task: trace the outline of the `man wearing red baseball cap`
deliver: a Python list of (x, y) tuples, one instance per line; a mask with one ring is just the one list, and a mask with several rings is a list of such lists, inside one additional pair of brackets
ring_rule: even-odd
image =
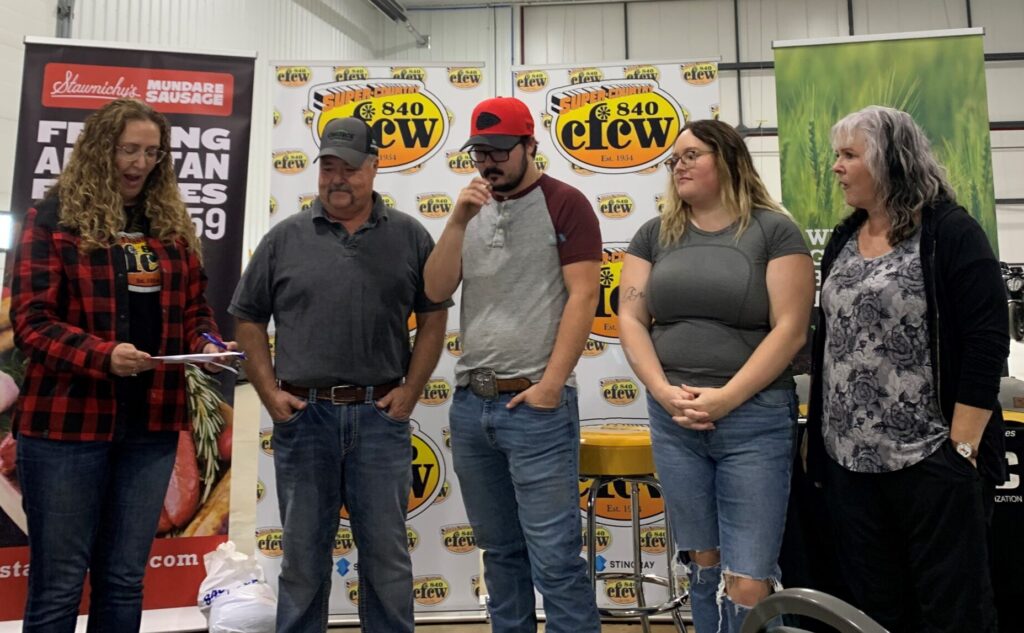
[(538, 170), (533, 115), (518, 99), (497, 97), (481, 102), (472, 113), (470, 138), (464, 145), (480, 172), (460, 194), (446, 227), (424, 269), (425, 292), (430, 301), (446, 301), (462, 283), (460, 323), (463, 352), (456, 366), (457, 389), (449, 412), (454, 464), (468, 516), (484, 558), (492, 630), (496, 633), (536, 630), (534, 587), (543, 595), (547, 633), (599, 633), (600, 623), (594, 595), (580, 551), (582, 546), (578, 500), (579, 419), (574, 368), (587, 340), (598, 300), (601, 235), (595, 212), (582, 192)]

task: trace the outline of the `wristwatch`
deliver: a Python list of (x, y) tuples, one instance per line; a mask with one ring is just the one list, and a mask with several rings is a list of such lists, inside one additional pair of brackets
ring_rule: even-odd
[(966, 459), (971, 460), (975, 459), (977, 456), (977, 448), (972, 444), (968, 442), (955, 442), (955, 448), (957, 453)]

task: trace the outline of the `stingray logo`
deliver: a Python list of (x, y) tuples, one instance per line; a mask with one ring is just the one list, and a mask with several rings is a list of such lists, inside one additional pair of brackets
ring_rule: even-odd
[(547, 72), (539, 70), (531, 70), (527, 71), (520, 71), (515, 73), (515, 83), (517, 88), (522, 91), (527, 93), (538, 92), (547, 86), (549, 79)]
[(589, 67), (585, 68), (569, 69), (568, 74), (569, 83), (573, 85), (603, 81), (604, 77), (603, 71), (598, 68)]
[(283, 552), (283, 531), (281, 527), (265, 527), (256, 529), (255, 537), (257, 549), (265, 556), (269, 558), (276, 558), (282, 556)]
[(450, 586), (447, 580), (441, 575), (432, 575), (428, 576), (421, 576), (414, 578), (413, 585), (413, 596), (416, 603), (425, 606), (434, 606), (443, 602), (448, 596), (450, 590)]
[(598, 83), (586, 83), (573, 87), (561, 87), (547, 92), (548, 111), (553, 115), (551, 134), (556, 148), (567, 160), (584, 168), (602, 173), (633, 173), (660, 163), (671, 150), (671, 145), (681, 129), (680, 109), (673, 97), (661, 89), (656, 82), (647, 80), (610, 80)]
[(277, 66), (276, 71), (277, 82), (282, 85), (288, 87), (299, 87), (304, 85), (309, 82), (312, 76), (312, 71), (309, 67), (303, 66)]
[(623, 219), (628, 217), (633, 213), (634, 207), (634, 203), (631, 197), (625, 193), (609, 193), (598, 196), (597, 201), (597, 205), (600, 212), (603, 216), (609, 219)]
[(660, 71), (656, 66), (650, 65), (633, 65), (624, 67), (624, 79), (640, 79), (656, 81), (660, 80)]
[(453, 202), (450, 196), (445, 193), (437, 192), (429, 193), (417, 194), (416, 199), (417, 207), (421, 215), (430, 219), (439, 219), (447, 217), (452, 212)]
[(332, 555), (334, 557), (338, 557), (345, 556), (352, 552), (355, 546), (353, 533), (351, 529), (343, 525), (339, 525), (336, 535)]
[(381, 79), (366, 81), (345, 81), (316, 85), (310, 91), (308, 107), (317, 113), (312, 128), (314, 142), (318, 144), (324, 128), (330, 120), (341, 117), (356, 117), (366, 122), (372, 130), (374, 140), (378, 147), (378, 166), (381, 173), (411, 173), (438, 152), (444, 144), (450, 131), (446, 108), (438, 98), (424, 87), (421, 81), (405, 79)]
[(609, 342), (618, 343), (619, 338), (617, 312), (617, 308), (619, 300), (619, 286), (621, 278), (622, 264), (626, 251), (627, 244), (623, 242), (604, 243), (600, 273), (600, 285), (601, 293), (593, 324), (591, 328), (591, 334), (598, 340)]
[(710, 84), (716, 80), (718, 75), (718, 65), (714, 62), (700, 62), (681, 65), (681, 73), (683, 80), (692, 85), (699, 86)]
[(273, 153), (272, 160), (275, 170), (282, 174), (289, 175), (300, 173), (308, 166), (309, 162), (308, 156), (300, 150), (284, 150)]
[(482, 79), (482, 69), (474, 67), (448, 67), (448, 79), (451, 84), (457, 88), (466, 89), (476, 88), (481, 85)]
[(600, 383), (601, 394), (604, 400), (610, 404), (617, 406), (626, 406), (633, 403), (637, 398), (640, 392), (638, 385), (633, 379), (626, 377), (601, 378)]
[(456, 174), (468, 174), (476, 172), (476, 168), (470, 156), (468, 151), (451, 151), (446, 153), (447, 164), (449, 169)]
[(451, 330), (446, 332), (444, 343), (444, 348), (446, 352), (455, 357), (459, 357), (463, 354), (462, 349), (460, 330)]
[(410, 552), (414, 551), (418, 546), (420, 539), (419, 535), (411, 526), (406, 526), (407, 544), (407, 550)]
[(607, 347), (607, 343), (606, 342), (588, 338), (584, 346), (582, 354), (583, 357), (592, 358), (602, 355), (605, 351)]
[[(595, 525), (595, 552), (599, 553), (606, 551), (612, 542), (612, 536), (611, 531), (604, 526), (600, 525)], [(581, 552), (586, 553), (588, 548), (587, 531), (584, 525), (582, 530), (583, 546)]]
[(359, 583), (358, 579), (345, 581), (345, 590), (348, 600), (354, 605), (358, 606), (359, 602)]
[(369, 79), (369, 72), (366, 67), (358, 66), (335, 66), (333, 69), (334, 79), (336, 82), (361, 80), (364, 81)]
[(646, 526), (641, 528), (640, 537), (640, 544), (642, 551), (651, 554), (663, 554), (666, 552), (667, 542), (666, 531), (663, 525), (657, 525), (653, 526)]
[(476, 542), (472, 527), (468, 524), (452, 525), (442, 526), (440, 530), (441, 534), (442, 543), (447, 550), (454, 554), (463, 554), (468, 553), (476, 549)]
[[(424, 405), (431, 406), (438, 406), (444, 404), (450, 399), (452, 392), (452, 387), (450, 383), (442, 377), (432, 377), (425, 385), (421, 396), (419, 402)], [(445, 442), (449, 443), (446, 437)], [(443, 438), (445, 433), (442, 433)]]
[(260, 447), (264, 454), (269, 456), (273, 456), (273, 448), (272, 443), (273, 431), (273, 427), (266, 427), (261, 429), (260, 430), (259, 441)]

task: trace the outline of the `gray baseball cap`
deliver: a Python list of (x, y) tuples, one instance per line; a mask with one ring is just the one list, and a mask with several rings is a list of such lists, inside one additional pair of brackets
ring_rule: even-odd
[(362, 119), (350, 117), (333, 119), (326, 124), (320, 139), (320, 149), (317, 160), (325, 156), (333, 156), (341, 159), (353, 167), (361, 166), (368, 156), (378, 156), (378, 148), (371, 129)]

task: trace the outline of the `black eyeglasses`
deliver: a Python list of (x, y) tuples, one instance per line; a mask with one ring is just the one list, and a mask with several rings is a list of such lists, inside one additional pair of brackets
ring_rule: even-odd
[(702, 156), (708, 154), (714, 154), (715, 150), (704, 150), (690, 149), (679, 155), (672, 155), (664, 163), (668, 171), (673, 172), (677, 164), (681, 162), (683, 167), (690, 167)]
[(512, 148), (507, 150), (497, 149), (493, 149), (487, 150), (475, 148), (470, 149), (469, 154), (472, 161), (477, 164), (484, 163), (488, 158), (495, 163), (500, 163), (508, 161)]

